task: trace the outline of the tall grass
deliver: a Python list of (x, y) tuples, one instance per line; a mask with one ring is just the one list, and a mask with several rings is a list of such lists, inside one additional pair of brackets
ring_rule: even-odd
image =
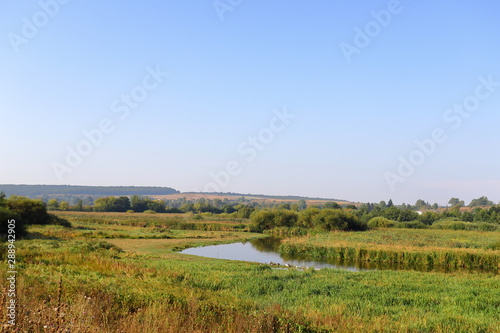
[(481, 232), (441, 230), (422, 230), (385, 229), (365, 232), (351, 233), (325, 233), (287, 239), (280, 245), (280, 251), (283, 255), (351, 262), (369, 262), (394, 264), (399, 267), (423, 270), (454, 270), (459, 269), (476, 270), (498, 273), (500, 261), (500, 252), (497, 248), (498, 240), (498, 234)]
[(454, 270), (461, 269), (472, 270), (476, 269), (487, 272), (498, 273), (499, 265), (499, 255), (491, 253), (473, 253), (461, 251), (431, 250), (411, 251), (353, 247), (318, 246), (303, 244), (288, 244), (286, 243), (281, 245), (279, 250), (281, 254), (292, 257), (313, 258), (321, 260), (333, 260), (343, 262), (369, 262), (395, 264), (400, 268), (412, 268), (426, 271), (435, 269), (440, 270), (444, 268), (448, 270)]

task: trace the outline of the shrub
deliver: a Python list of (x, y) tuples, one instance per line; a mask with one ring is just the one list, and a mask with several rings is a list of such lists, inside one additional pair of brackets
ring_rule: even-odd
[(50, 217), (47, 211), (45, 206), (41, 200), (32, 200), (25, 197), (11, 196), (7, 201), (7, 205), (10, 210), (19, 215), (25, 224), (48, 224), (50, 221)]
[(499, 226), (491, 223), (484, 222), (481, 222), (477, 223), (473, 223), (477, 228), (477, 230), (482, 231), (494, 231), (499, 230)]
[(319, 208), (313, 207), (309, 207), (299, 213), (298, 226), (302, 227), (311, 228), (313, 227), (313, 218), (321, 211)]
[(439, 214), (435, 212), (429, 211), (427, 211), (422, 214), (418, 216), (418, 220), (423, 223), (427, 225), (430, 225), (439, 219)]
[(322, 209), (313, 219), (313, 223), (316, 228), (327, 231), (336, 230), (341, 230), (345, 231), (350, 230), (366, 230), (366, 226), (360, 221), (358, 217), (350, 212), (343, 211), (342, 209)]
[(298, 215), (296, 212), (288, 210), (267, 210), (263, 211), (260, 211), (252, 214), (251, 218), (252, 224), (252, 229), (260, 232), (278, 227), (292, 227), (296, 225), (298, 220)]
[(418, 229), (424, 229), (428, 228), (428, 226), (418, 221), (411, 221), (407, 222), (399, 222), (394, 225), (395, 228), (399, 228)]
[(489, 231), (494, 231), (499, 230), (498, 225), (490, 223), (484, 222), (479, 222), (473, 223), (469, 222), (459, 221), (455, 218), (448, 218), (446, 219), (440, 220), (435, 223), (430, 227), (433, 229), (438, 229), (461, 230), (466, 230)]
[(430, 227), (433, 229), (440, 229), (459, 230), (466, 230), (466, 222), (461, 221), (456, 218), (448, 218), (437, 221)]
[(8, 222), (11, 220), (15, 220), (15, 232), (16, 238), (26, 235), (26, 228), (23, 219), (19, 215), (12, 211), (4, 207), (0, 207), (0, 238), (6, 238), (8, 233)]
[(375, 217), (371, 219), (370, 219), (367, 225), (370, 228), (389, 228), (394, 227), (394, 225), (398, 222), (382, 217)]
[(147, 214), (156, 214), (156, 211), (152, 210), (146, 210), (142, 213)]

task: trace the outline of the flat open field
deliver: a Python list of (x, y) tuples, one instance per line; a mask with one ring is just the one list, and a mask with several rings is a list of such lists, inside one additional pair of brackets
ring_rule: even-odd
[[(227, 198), (229, 200), (236, 200), (242, 197), (249, 201), (261, 203), (264, 202), (286, 202), (295, 203), (299, 200), (295, 199), (287, 199), (268, 197), (264, 197), (256, 195), (236, 195), (232, 196), (228, 195), (208, 194), (194, 193), (174, 193), (176, 194), (162, 195), (152, 195), (149, 197), (156, 199), (162, 199), (173, 200), (185, 198), (191, 201), (201, 199), (201, 198), (215, 200), (213, 199), (218, 199), (222, 200)], [(308, 205), (319, 205), (323, 204), (327, 202), (336, 202), (340, 204), (354, 204), (351, 202), (340, 200), (332, 200), (310, 199), (305, 199)]]
[[(353, 272), (329, 269), (314, 270), (288, 269), (275, 269), (270, 266), (253, 263), (205, 258), (181, 254), (175, 251), (186, 247), (244, 240), (264, 236), (244, 231), (248, 221), (192, 221), (190, 216), (159, 214), (149, 216), (141, 214), (95, 213), (87, 214), (66, 212), (59, 214), (74, 223), (72, 228), (57, 226), (31, 226), (29, 239), (17, 241), (19, 303), (19, 330), (25, 332), (54, 332), (58, 331), (91, 332), (416, 332), (500, 332), (500, 279), (499, 274), (475, 272), (446, 273), (406, 271), (373, 271)], [(456, 244), (465, 243), (471, 250), (497, 252), (484, 248), (496, 240), (498, 233), (453, 232), (440, 230), (395, 230), (320, 234), (290, 242), (333, 245), (338, 242), (374, 246), (395, 246), (394, 252), (400, 248), (463, 249)], [(212, 229), (227, 228), (227, 230), (199, 230), (191, 226), (213, 225)]]

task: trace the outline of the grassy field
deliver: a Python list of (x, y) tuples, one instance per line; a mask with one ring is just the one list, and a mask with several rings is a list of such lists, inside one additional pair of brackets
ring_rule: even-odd
[(284, 241), (280, 249), (281, 253), (291, 255), (300, 255), (323, 259), (336, 259), (349, 261), (394, 263), (417, 269), (427, 270), (458, 269), (481, 270), (498, 273), (500, 261), (500, 233), (493, 232), (411, 229), (381, 229), (362, 232), (335, 232), (318, 234), (304, 237), (291, 238)]
[[(63, 213), (73, 224), (73, 229), (54, 226), (30, 226), (30, 239), (18, 241), (18, 293), (20, 304), (18, 319), (20, 332), (191, 332), (500, 332), (500, 276), (492, 273), (426, 273), (411, 271), (381, 271), (353, 272), (325, 269), (319, 270), (275, 269), (268, 265), (204, 258), (180, 254), (177, 250), (187, 247), (235, 241), (263, 236), (233, 228), (247, 221), (194, 221), (191, 216), (173, 216), (162, 214), (147, 216), (141, 214)], [(479, 251), (497, 251), (484, 248), (494, 241), (495, 233), (481, 235), (477, 233), (421, 230), (398, 230), (360, 233), (320, 234), (290, 242), (334, 245), (341, 240), (366, 246), (390, 246), (389, 233), (395, 238), (396, 247), (462, 249), (452, 246), (454, 238), (472, 244), (469, 248)], [(189, 224), (214, 224), (227, 226), (229, 230), (213, 230), (183, 229), (183, 223), (170, 224), (172, 219)], [(418, 231), (429, 235), (417, 241)], [(0, 278), (5, 281), (4, 270)]]
[(363, 232), (336, 232), (319, 234), (290, 240), (290, 242), (304, 242), (315, 245), (324, 245), (328, 246), (345, 245), (361, 247), (366, 245), (373, 246), (389, 246), (400, 249), (436, 248), (459, 249), (479, 249), (486, 250), (493, 249), (500, 250), (500, 233), (496, 232), (465, 231), (445, 230), (412, 229), (380, 229)]

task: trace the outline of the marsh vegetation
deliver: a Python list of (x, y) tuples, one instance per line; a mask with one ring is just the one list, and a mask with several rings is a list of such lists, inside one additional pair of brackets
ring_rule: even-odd
[[(183, 248), (241, 241), (265, 237), (265, 233), (250, 233), (252, 220), (232, 218), (196, 219), (194, 214), (149, 214), (57, 212), (57, 216), (70, 222), (72, 227), (57, 225), (28, 225), (26, 238), (18, 242), (19, 330), (26, 332), (74, 331), (85, 332), (402, 332), (496, 332), (500, 321), (500, 278), (496, 271), (476, 269), (456, 271), (452, 273), (384, 270), (354, 272), (330, 269), (277, 269), (265, 264), (198, 257), (179, 253)], [(314, 256), (318, 248), (335, 249), (339, 247), (391, 251), (395, 253), (469, 253), (498, 259), (500, 251), (497, 247), (498, 232), (439, 230), (382, 229), (362, 232), (317, 232), (284, 240), (280, 251), (307, 246), (306, 254)]]

